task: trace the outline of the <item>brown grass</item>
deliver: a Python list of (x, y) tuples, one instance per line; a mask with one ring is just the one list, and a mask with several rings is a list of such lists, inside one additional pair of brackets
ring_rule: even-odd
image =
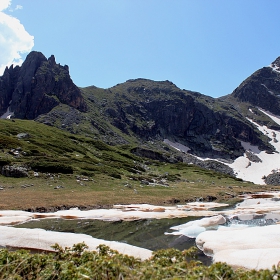
[[(127, 187), (127, 180), (114, 179), (103, 175), (96, 176), (93, 181), (77, 181), (73, 176), (65, 175), (61, 175), (56, 178), (48, 178), (44, 177), (31, 179), (27, 178), (19, 179), (0, 176), (0, 185), (5, 189), (0, 191), (1, 198), (0, 205), (0, 209), (34, 209), (38, 207), (59, 207), (63, 206), (70, 207), (78, 207), (83, 206), (87, 207), (108, 206), (115, 204), (148, 203), (156, 205), (160, 205), (169, 204), (175, 201), (181, 201), (178, 203), (184, 203), (187, 201), (195, 201), (197, 198), (211, 196), (217, 197), (219, 201), (227, 201), (232, 202), (238, 200), (238, 195), (243, 193), (254, 192), (269, 190), (267, 186), (262, 186), (241, 182), (237, 185), (230, 187), (221, 180), (219, 184), (211, 184), (207, 182), (187, 182), (181, 181), (175, 182), (171, 182), (168, 187), (158, 186), (149, 186), (143, 185), (138, 181), (129, 181), (129, 187)], [(275, 190), (280, 190), (280, 187), (274, 187)], [(62, 186), (62, 188), (54, 189), (58, 186)]]

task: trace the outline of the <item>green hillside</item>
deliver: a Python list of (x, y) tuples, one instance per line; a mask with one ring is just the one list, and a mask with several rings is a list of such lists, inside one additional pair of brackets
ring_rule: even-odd
[[(202, 169), (193, 165), (188, 165), (181, 162), (173, 163), (166, 161), (171, 155), (157, 151), (146, 150), (161, 160), (155, 160), (137, 156), (131, 152), (137, 147), (130, 145), (109, 146), (98, 140), (71, 134), (53, 127), (38, 123), (34, 121), (17, 120), (0, 120), (0, 164), (2, 172), (0, 176), (1, 198), (0, 209), (35, 209), (42, 207), (48, 210), (53, 210), (62, 206), (66, 208), (74, 206), (89, 208), (117, 203), (152, 203), (156, 204), (181, 203), (188, 201), (194, 201), (201, 198), (205, 200), (212, 196), (220, 200), (236, 199), (237, 195), (244, 192), (260, 190), (264, 187), (245, 182), (226, 175)], [(20, 170), (14, 173), (10, 170)]]

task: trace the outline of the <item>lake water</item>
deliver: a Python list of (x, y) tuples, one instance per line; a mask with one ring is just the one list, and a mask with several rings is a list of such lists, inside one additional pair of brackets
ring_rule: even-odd
[[(183, 232), (177, 232), (178, 235), (171, 235), (177, 233), (170, 229), (175, 226), (187, 226), (195, 224), (195, 230), (213, 230), (213, 227), (204, 226), (196, 226), (200, 221), (193, 223), (192, 221), (199, 220), (203, 218), (202, 216), (198, 217), (176, 218), (164, 218), (160, 219), (152, 218), (141, 218), (131, 221), (122, 220), (114, 221), (105, 221), (93, 219), (87, 219), (87, 212), (77, 212), (75, 209), (74, 212), (61, 212), (56, 214), (62, 218), (51, 218), (37, 219), (15, 226), (23, 228), (41, 228), (47, 230), (61, 232), (81, 233), (89, 235), (95, 238), (111, 241), (118, 241), (154, 251), (159, 249), (174, 248), (181, 250), (187, 249), (195, 245), (195, 239), (187, 237), (187, 232), (184, 228)], [(239, 203), (234, 207), (220, 208), (210, 214), (210, 216), (216, 216), (215, 212), (226, 217), (226, 222), (222, 226), (244, 228), (249, 227), (274, 225), (280, 223), (280, 193), (270, 193), (268, 194), (254, 194), (247, 196), (243, 202)], [(133, 212), (134, 206), (129, 206), (126, 210), (118, 212), (113, 211), (114, 215), (109, 215), (110, 218), (126, 213), (130, 215), (129, 217), (134, 217), (135, 213), (141, 213), (144, 215), (149, 215), (154, 212), (148, 212), (144, 210), (148, 207), (145, 206), (143, 212), (139, 211)], [(200, 251), (198, 258), (205, 264), (211, 264), (211, 258), (207, 257)], [(103, 217), (108, 217), (102, 211)], [(258, 248), (257, 242), (254, 246)], [(167, 235), (164, 233), (172, 233)], [(161, 211), (157, 214), (162, 214)], [(187, 222), (192, 222), (186, 225)], [(93, 215), (92, 212), (89, 216)]]
[[(184, 236), (166, 235), (163, 233), (168, 232), (172, 232), (171, 227), (189, 222), (198, 219), (194, 217), (190, 217), (186, 218), (162, 219), (148, 219), (132, 221), (116, 221), (112, 222), (106, 221), (81, 219), (77, 220), (53, 219), (48, 219), (36, 220), (15, 226), (22, 228), (42, 228), (48, 230), (62, 232), (81, 233), (89, 235), (95, 238), (98, 238), (110, 241), (117, 241), (148, 249), (155, 251), (156, 250), (170, 248), (175, 248), (181, 250), (187, 249), (195, 245), (195, 239)], [(200, 251), (197, 258), (205, 264), (211, 264), (211, 258), (207, 257)]]

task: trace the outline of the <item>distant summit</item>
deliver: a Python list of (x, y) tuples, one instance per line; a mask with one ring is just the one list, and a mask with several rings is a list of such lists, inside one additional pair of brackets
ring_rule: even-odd
[(279, 71), (280, 71), (280, 57), (278, 57), (275, 61), (271, 63), (271, 66), (274, 70)]
[(270, 66), (261, 68), (255, 72), (237, 87), (232, 93), (231, 98), (235, 99), (235, 102), (246, 102), (254, 106), (259, 107), (270, 112), (274, 114), (280, 115), (280, 71), (278, 70), (280, 66), (280, 56)]

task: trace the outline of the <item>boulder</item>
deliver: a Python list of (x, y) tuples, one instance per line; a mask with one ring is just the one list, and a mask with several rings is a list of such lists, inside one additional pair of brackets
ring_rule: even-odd
[(28, 170), (27, 168), (23, 166), (11, 165), (6, 165), (1, 168), (1, 173), (3, 176), (10, 177), (20, 178), (21, 177), (28, 177)]

